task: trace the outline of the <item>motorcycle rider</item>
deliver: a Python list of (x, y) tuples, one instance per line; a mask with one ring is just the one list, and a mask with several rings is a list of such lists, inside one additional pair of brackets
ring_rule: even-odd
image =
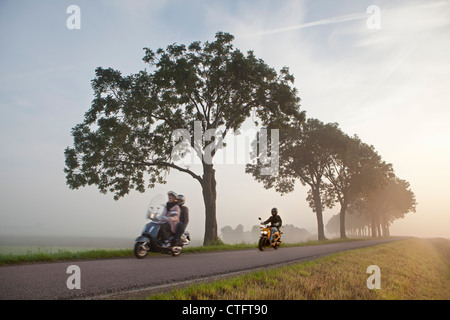
[(178, 196), (174, 191), (169, 191), (167, 195), (168, 195), (168, 201), (161, 215), (161, 220), (165, 222), (162, 224), (160, 229), (161, 239), (163, 242), (162, 247), (166, 247), (170, 246), (169, 239), (172, 233), (176, 233), (176, 228), (179, 221), (180, 215), (181, 210), (177, 202)]
[(186, 197), (183, 195), (178, 195), (178, 205), (180, 208), (180, 218), (176, 228), (176, 232), (174, 236), (172, 245), (178, 245), (182, 242), (181, 239), (181, 235), (184, 233), (189, 222), (189, 211), (188, 207), (185, 206)]
[(273, 234), (278, 231), (279, 231), (279, 229), (282, 225), (282, 220), (280, 216), (278, 214), (278, 209), (274, 207), (271, 211), (271, 217), (265, 221), (260, 223), (263, 225), (270, 223), (270, 225), (269, 227), (271, 231), (269, 241), (272, 242), (273, 238)]

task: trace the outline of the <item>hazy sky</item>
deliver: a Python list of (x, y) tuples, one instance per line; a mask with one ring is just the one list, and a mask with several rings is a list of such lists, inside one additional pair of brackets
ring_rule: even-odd
[[(144, 69), (143, 47), (155, 49), (174, 43), (189, 44), (194, 41), (212, 41), (217, 31), (231, 32), (236, 38), (233, 44), (242, 51), (253, 50), (256, 56), (278, 70), (287, 65), (295, 77), (303, 108), (308, 115), (324, 122), (338, 122), (346, 133), (359, 135), (364, 142), (374, 145), (385, 161), (393, 164), (396, 174), (409, 182), (418, 202), (417, 211), (394, 223), (390, 231), (394, 235), (435, 236), (450, 237), (450, 190), (447, 186), (450, 176), (450, 60), (450, 1), (348, 1), (314, 0), (306, 1), (218, 0), (174, 1), (170, 0), (98, 1), (0, 1), (0, 182), (0, 235), (31, 234), (47, 235), (116, 236), (134, 238), (143, 229), (145, 209), (153, 195), (173, 190), (186, 195), (191, 212), (189, 228), (194, 237), (202, 238), (204, 230), (204, 210), (200, 186), (191, 176), (174, 172), (169, 175), (167, 184), (141, 194), (135, 191), (115, 202), (112, 194), (102, 195), (94, 186), (72, 191), (65, 185), (64, 148), (72, 145), (71, 128), (82, 120), (94, 96), (90, 85), (96, 66), (111, 67), (127, 75)], [(284, 223), (316, 230), (316, 218), (305, 201), (307, 189), (298, 184), (294, 193), (283, 196), (266, 189), (244, 173), (244, 165), (217, 165), (217, 215), (219, 227), (243, 224), (246, 231), (258, 222), (258, 216), (269, 217), (271, 207), (278, 207)], [(80, 29), (69, 30), (65, 21), (72, 15), (66, 11), (71, 4), (81, 9)], [(375, 16), (367, 9), (373, 5), (380, 10), (380, 29), (372, 29)], [(340, 210), (337, 206), (324, 212), (325, 222)]]

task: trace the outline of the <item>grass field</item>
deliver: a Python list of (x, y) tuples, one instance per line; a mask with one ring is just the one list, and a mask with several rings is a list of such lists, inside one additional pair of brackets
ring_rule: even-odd
[[(250, 300), (298, 300), (309, 299), (348, 300), (352, 299), (364, 300), (397, 299), (401, 300), (450, 299), (450, 241), (446, 239), (417, 239), (413, 238), (381, 245), (345, 252), (312, 261), (254, 273), (204, 284), (198, 284), (157, 295), (147, 296), (151, 300)], [(370, 275), (366, 273), (369, 265), (376, 265), (380, 267), (381, 273), (381, 288), (369, 290), (367, 286), (367, 280)]]

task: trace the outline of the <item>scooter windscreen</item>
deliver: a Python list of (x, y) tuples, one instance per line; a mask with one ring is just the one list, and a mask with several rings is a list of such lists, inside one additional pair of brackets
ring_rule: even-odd
[(151, 200), (149, 204), (148, 208), (146, 212), (146, 217), (153, 220), (158, 218), (162, 213), (166, 202), (164, 196), (161, 194), (156, 194)]

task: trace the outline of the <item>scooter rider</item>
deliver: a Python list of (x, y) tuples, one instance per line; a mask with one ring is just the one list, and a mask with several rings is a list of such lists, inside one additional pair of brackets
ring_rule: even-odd
[(263, 222), (260, 223), (264, 225), (270, 223), (269, 229), (270, 228), (271, 229), (269, 241), (272, 242), (273, 236), (274, 233), (277, 232), (282, 225), (282, 220), (280, 216), (278, 214), (278, 209), (276, 208), (272, 208), (271, 212), (272, 216), (267, 220)]
[(180, 208), (180, 218), (176, 228), (176, 232), (174, 236), (173, 246), (174, 245), (179, 245), (181, 242), (181, 235), (184, 233), (189, 222), (189, 211), (188, 207), (185, 206), (186, 197), (182, 195), (178, 195), (178, 205)]
[(178, 195), (172, 191), (168, 191), (168, 201), (161, 215), (162, 220), (166, 222), (161, 225), (161, 231), (160, 229), (161, 236), (161, 240), (167, 242), (162, 245), (167, 248), (169, 245), (168, 241), (171, 234), (176, 232), (176, 228), (179, 221), (180, 213), (180, 208), (177, 203)]

